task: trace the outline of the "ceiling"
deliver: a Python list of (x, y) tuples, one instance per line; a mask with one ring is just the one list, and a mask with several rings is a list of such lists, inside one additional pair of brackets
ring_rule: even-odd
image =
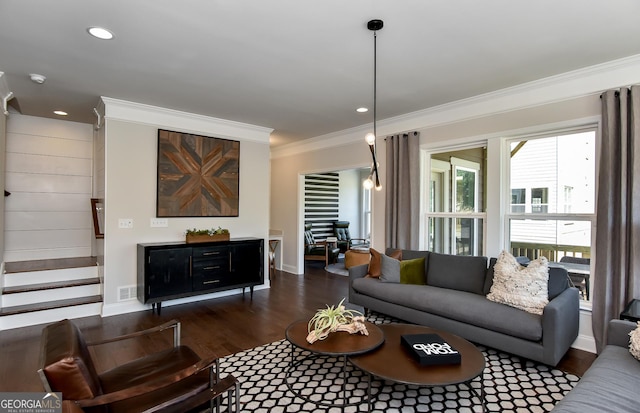
[[(378, 93), (377, 116), (380, 120), (640, 53), (639, 0), (395, 0), (179, 0), (60, 0), (0, 0), (0, 67), (15, 98), (11, 103), (28, 116), (55, 117), (53, 109), (68, 111), (67, 121), (95, 123), (93, 109), (101, 96), (157, 106), (267, 127), (274, 129), (271, 142), (273, 147), (371, 123), (372, 111), (362, 114), (355, 111), (359, 106), (373, 107), (373, 34), (365, 27), (368, 19), (384, 19), (384, 28), (378, 32)], [(102, 26), (112, 31), (116, 38), (106, 41), (91, 37), (86, 31), (89, 26)], [(43, 85), (30, 81), (30, 73), (43, 74), (47, 79)]]

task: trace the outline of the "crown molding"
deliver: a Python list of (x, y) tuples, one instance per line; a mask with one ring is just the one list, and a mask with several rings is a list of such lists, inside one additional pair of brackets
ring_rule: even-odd
[(222, 119), (165, 108), (121, 100), (102, 96), (100, 100), (104, 107), (104, 119), (125, 121), (135, 123), (152, 125), (160, 127), (172, 128), (203, 133), (211, 133), (219, 136), (268, 144), (270, 135), (273, 130), (269, 128)]
[[(564, 101), (598, 93), (608, 89), (622, 87), (640, 82), (640, 55), (634, 55), (530, 82), (410, 113), (377, 121), (379, 137), (404, 131), (429, 128), (473, 119), (508, 112)], [(368, 124), (274, 148), (270, 151), (273, 159), (335, 146), (347, 145), (362, 139), (369, 128)]]

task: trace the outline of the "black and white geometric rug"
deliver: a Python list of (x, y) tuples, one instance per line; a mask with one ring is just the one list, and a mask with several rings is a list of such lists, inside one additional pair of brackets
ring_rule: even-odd
[[(291, 345), (285, 339), (273, 343), (229, 356), (221, 360), (222, 376), (233, 374), (241, 382), (240, 395), (241, 411), (265, 413), (294, 412), (367, 412), (367, 403), (341, 408), (320, 407), (314, 403), (295, 396), (289, 389), (285, 380), (291, 357)], [(486, 364), (483, 379), (487, 412), (548, 412), (575, 384), (579, 377), (529, 361), (523, 367), (521, 359), (492, 349), (477, 346), (485, 354)], [(445, 412), (458, 413), (483, 411), (479, 399), (464, 385), (428, 388), (374, 380), (372, 393), (377, 395), (372, 405), (372, 412)], [(342, 358), (319, 358), (314, 360), (309, 360), (297, 368), (289, 379), (294, 389), (313, 401), (320, 401), (326, 404), (342, 403)], [(358, 402), (366, 396), (367, 376), (348, 364), (347, 403)], [(381, 315), (373, 315), (368, 321), (379, 323), (397, 321)], [(476, 393), (480, 393), (480, 378), (471, 382)], [(296, 349), (295, 360), (310, 354)]]

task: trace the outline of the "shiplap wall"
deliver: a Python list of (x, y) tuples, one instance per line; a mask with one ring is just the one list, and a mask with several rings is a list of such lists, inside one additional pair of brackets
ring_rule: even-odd
[(5, 201), (5, 262), (28, 260), (91, 256), (91, 242), (93, 234), (90, 201), (92, 189), (92, 170), (93, 134), (91, 125), (50, 119), (12, 114), (7, 121), (6, 166), (6, 189), (12, 193)]
[(328, 236), (333, 236), (333, 223), (339, 219), (339, 200), (340, 178), (338, 173), (305, 174), (305, 224), (311, 223), (314, 236), (317, 241), (324, 240)]

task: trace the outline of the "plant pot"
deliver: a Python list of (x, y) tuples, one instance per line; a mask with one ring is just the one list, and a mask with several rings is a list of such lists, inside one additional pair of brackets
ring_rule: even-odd
[(214, 242), (229, 241), (230, 237), (230, 234), (216, 234), (212, 235), (204, 234), (186, 234), (186, 244), (195, 243), (201, 243)]

